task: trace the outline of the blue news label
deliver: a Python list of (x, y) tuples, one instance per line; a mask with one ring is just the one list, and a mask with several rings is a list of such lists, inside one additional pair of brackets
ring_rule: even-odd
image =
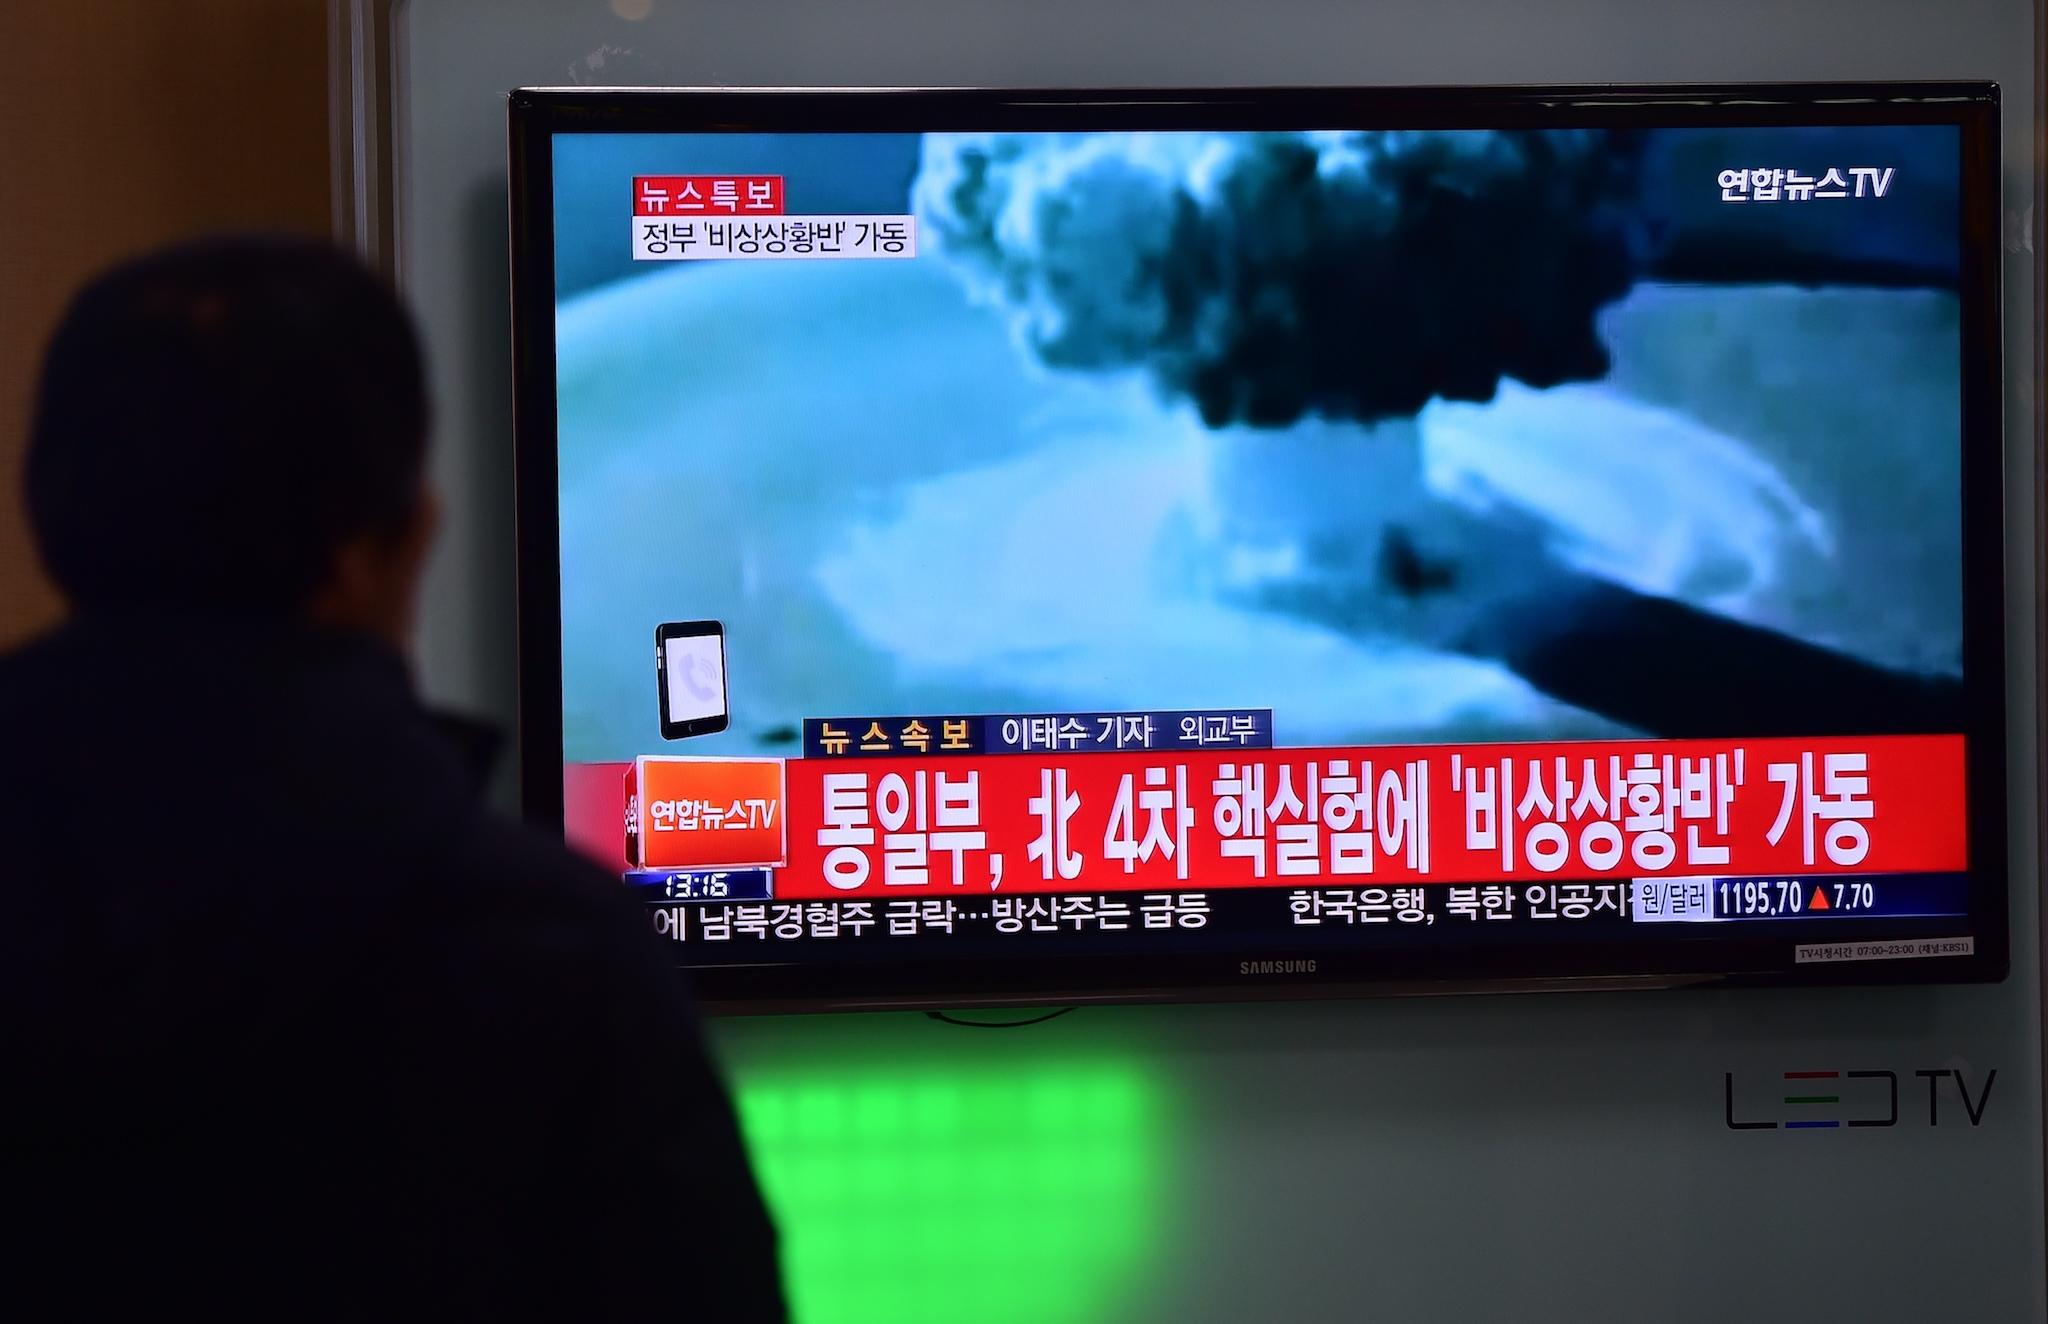
[(1273, 748), (1273, 717), (1271, 709), (1206, 709), (1196, 710), (1049, 713), (949, 716), (836, 717), (805, 720), (803, 755), (807, 758), (885, 757), (974, 754), (1071, 753)]

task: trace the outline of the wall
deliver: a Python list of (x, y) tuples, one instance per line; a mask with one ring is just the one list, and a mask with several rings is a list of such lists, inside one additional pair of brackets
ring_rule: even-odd
[[(439, 476), (454, 502), (454, 539), (435, 571), (423, 666), (437, 693), (510, 717), (515, 696), (504, 265), (504, 91), (519, 84), (1198, 84), (1996, 78), (2006, 89), (2008, 482), (2014, 973), (2004, 985), (1966, 988), (1477, 998), (1320, 1005), (1095, 1009), (1010, 1034), (954, 1029), (908, 1015), (725, 1023), (718, 1035), (805, 1262), (825, 1237), (856, 1266), (798, 1283), (814, 1319), (1578, 1321), (2040, 1320), (2044, 1312), (2036, 811), (2033, 153), (2035, 10), (2031, 0), (1726, 0), (1471, 0), (1467, 3), (1173, 0), (758, 0), (743, 6), (663, 0), (411, 0), (397, 9), (398, 263), (435, 340), (445, 421)], [(1885, 1130), (1734, 1132), (1723, 1123), (1723, 1072), (1767, 1084), (1775, 1072), (1831, 1068), (1899, 1071), (1907, 1124)], [(1921, 1069), (1998, 1080), (1977, 1126), (1949, 1093), (1929, 1126)]]
[[(1820, 992), (1723, 992), (1185, 1008), (1094, 1008), (1027, 1032), (960, 1031), (912, 1017), (750, 1020), (718, 1031), (795, 1240), (837, 1238), (867, 1270), (798, 1286), (816, 1320), (1699, 1320), (2044, 1319), (2038, 866), (2036, 398), (2034, 53), (2038, 12), (2031, 0), (1728, 0), (1602, 0), (1232, 4), (1147, 0), (757, 1), (744, 7), (662, 0), (414, 0), (398, 9), (399, 263), (427, 318), (448, 425), (439, 462), (458, 532), (433, 582), (425, 677), (438, 693), (510, 716), (514, 696), (504, 264), (504, 90), (518, 84), (1134, 84), (1996, 78), (2007, 93), (2007, 326), (2013, 973), (2003, 986)], [(1734, 1132), (1721, 1121), (1724, 1073), (1753, 1081), (1826, 1068), (1896, 1071), (1909, 1083), (1898, 1128)], [(1998, 1082), (1974, 1122), (1951, 1093), (1929, 1112), (1922, 1070)]]
[(19, 464), (40, 348), (76, 284), (118, 257), (190, 234), (221, 228), (279, 228), (322, 234), (330, 227), (325, 5), (322, 0), (7, 0), (0, 8), (0, 50), (9, 53), (12, 74), (0, 83), (0, 172), (7, 198), (0, 210), (0, 648), (56, 618), (61, 606), (36, 564), (19, 508)]
[[(1321, 1006), (1093, 1009), (1033, 1030), (991, 1035), (899, 1016), (736, 1022), (719, 1036), (772, 1158), (806, 1135), (845, 1160), (783, 1180), (789, 1198), (857, 1222), (879, 1276), (839, 1297), (841, 1319), (865, 1304), (895, 1318), (1570, 1320), (2039, 1319), (2043, 1317), (2036, 859), (2034, 409), (2031, 6), (2024, 0), (1679, 4), (1668, 0), (1361, 4), (1276, 0), (1263, 6), (1098, 0), (701, 4), (646, 0), (416, 0), (404, 10), (404, 269), (435, 346), (456, 537), (436, 570), (427, 679), (441, 695), (511, 715), (511, 585), (502, 270), (502, 90), (526, 82), (1382, 82), (1992, 76), (2007, 86), (2009, 463), (2013, 614), (2015, 970), (2006, 985), (1963, 989), (1476, 999)], [(17, 73), (0, 92), (0, 482), (11, 496), (34, 353), (70, 286), (103, 261), (180, 234), (226, 225), (323, 229), (328, 216), (321, 4), (311, 0), (7, 0), (0, 31)], [(1980, 1127), (1946, 1094), (1935, 1127), (1910, 1092), (1906, 1126), (1883, 1132), (1737, 1134), (1722, 1127), (1721, 1073), (1835, 1066), (1999, 1072)], [(0, 643), (53, 615), (11, 505), (0, 507)], [(877, 1165), (930, 1182), (915, 1199), (890, 1201), (872, 1180)]]

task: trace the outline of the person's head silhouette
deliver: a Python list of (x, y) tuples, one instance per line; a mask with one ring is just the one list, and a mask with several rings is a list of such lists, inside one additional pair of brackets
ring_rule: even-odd
[(423, 472), (430, 411), (417, 337), (401, 304), (378, 279), (341, 252), (307, 239), (241, 238), (190, 243), (125, 263), (90, 283), (72, 302), (46, 352), (28, 448), (26, 482), (29, 517), (46, 569), (76, 610), (86, 613), (150, 608), (312, 620), (404, 640), (410, 630), (419, 575), (436, 517)]

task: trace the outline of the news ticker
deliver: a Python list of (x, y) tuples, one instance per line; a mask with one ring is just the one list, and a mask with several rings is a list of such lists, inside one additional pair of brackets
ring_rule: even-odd
[(1284, 912), (1289, 927), (1430, 926), (1511, 922), (1643, 926), (1799, 921), (1958, 918), (1969, 912), (1969, 879), (1964, 874), (1609, 880), (1514, 884), (1269, 889), (1226, 893), (1187, 892), (888, 898), (878, 901), (775, 899), (773, 870), (635, 870), (624, 876), (635, 895), (657, 909), (656, 930), (680, 938), (692, 925), (675, 907), (694, 906), (700, 936), (715, 942), (735, 935), (791, 939), (859, 936), (871, 928), (897, 936), (980, 927), (998, 934), (1205, 928), (1225, 897), (1233, 911), (1261, 910), (1270, 922)]

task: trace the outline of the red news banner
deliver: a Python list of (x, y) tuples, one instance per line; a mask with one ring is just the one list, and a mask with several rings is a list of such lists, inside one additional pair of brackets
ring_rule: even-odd
[[(1282, 886), (1484, 882), (1596, 877), (1942, 872), (1966, 869), (1964, 739), (1958, 735), (1900, 737), (1487, 745), (790, 760), (784, 764), (787, 859), (774, 881), (777, 898)], [(566, 768), (569, 836), (611, 864), (621, 863), (626, 764)], [(664, 866), (681, 868), (712, 839), (649, 833)], [(690, 833), (718, 832), (718, 805), (690, 819)], [(708, 758), (700, 761), (708, 779), (724, 761)]]
[(672, 176), (635, 176), (633, 182), (634, 217), (639, 218), (713, 214), (736, 215), (781, 215), (784, 210), (784, 180), (782, 176), (755, 175), (680, 175)]

